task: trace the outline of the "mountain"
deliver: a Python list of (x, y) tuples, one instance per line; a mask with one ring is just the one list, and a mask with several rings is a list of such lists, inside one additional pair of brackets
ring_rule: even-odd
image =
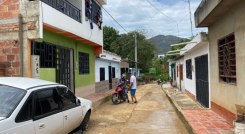
[(149, 39), (148, 40), (153, 44), (154, 44), (157, 50), (156, 52), (155, 50), (155, 55), (165, 54), (165, 53), (171, 49), (170, 45), (179, 43), (180, 40), (184, 38), (182, 38), (170, 35), (164, 36), (166, 35), (158, 35)]

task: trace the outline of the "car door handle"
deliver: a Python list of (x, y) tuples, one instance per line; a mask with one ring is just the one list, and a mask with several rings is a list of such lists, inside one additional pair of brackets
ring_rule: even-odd
[(68, 118), (68, 115), (66, 115), (68, 114), (64, 115), (64, 117), (67, 121)]
[(45, 124), (44, 123), (40, 123), (42, 124), (39, 124), (39, 129), (41, 129), (45, 128)]

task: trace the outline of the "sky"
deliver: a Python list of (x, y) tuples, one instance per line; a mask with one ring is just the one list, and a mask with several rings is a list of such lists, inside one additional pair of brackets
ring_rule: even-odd
[[(191, 27), (189, 9), (189, 5), (187, 0), (149, 0), (149, 2), (146, 0), (107, 0), (107, 5), (104, 6), (104, 8), (109, 14), (103, 11), (104, 26), (114, 27), (120, 34), (132, 31), (139, 29), (146, 29), (150, 33), (151, 37), (158, 35), (172, 35), (184, 38), (192, 37), (191, 31)], [(201, 32), (207, 32), (207, 28), (195, 28), (194, 13), (202, 0), (191, 0), (191, 11), (193, 34), (195, 35)], [(155, 8), (149, 3), (151, 3), (157, 8)], [(119, 23), (117, 25), (116, 21)], [(120, 25), (123, 27), (121, 29)], [(156, 10), (159, 9), (160, 11)]]

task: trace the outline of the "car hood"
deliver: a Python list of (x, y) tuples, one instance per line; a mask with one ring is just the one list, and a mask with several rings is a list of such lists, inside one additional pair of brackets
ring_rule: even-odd
[(5, 119), (5, 117), (0, 117), (0, 121)]
[(77, 97), (81, 102), (89, 103), (93, 103), (91, 101), (83, 98)]

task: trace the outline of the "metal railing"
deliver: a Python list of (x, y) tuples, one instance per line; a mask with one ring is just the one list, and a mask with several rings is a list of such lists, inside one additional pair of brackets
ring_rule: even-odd
[(82, 11), (67, 1), (65, 0), (40, 0), (54, 8), (70, 17), (79, 22), (81, 22), (81, 15), (80, 12)]

